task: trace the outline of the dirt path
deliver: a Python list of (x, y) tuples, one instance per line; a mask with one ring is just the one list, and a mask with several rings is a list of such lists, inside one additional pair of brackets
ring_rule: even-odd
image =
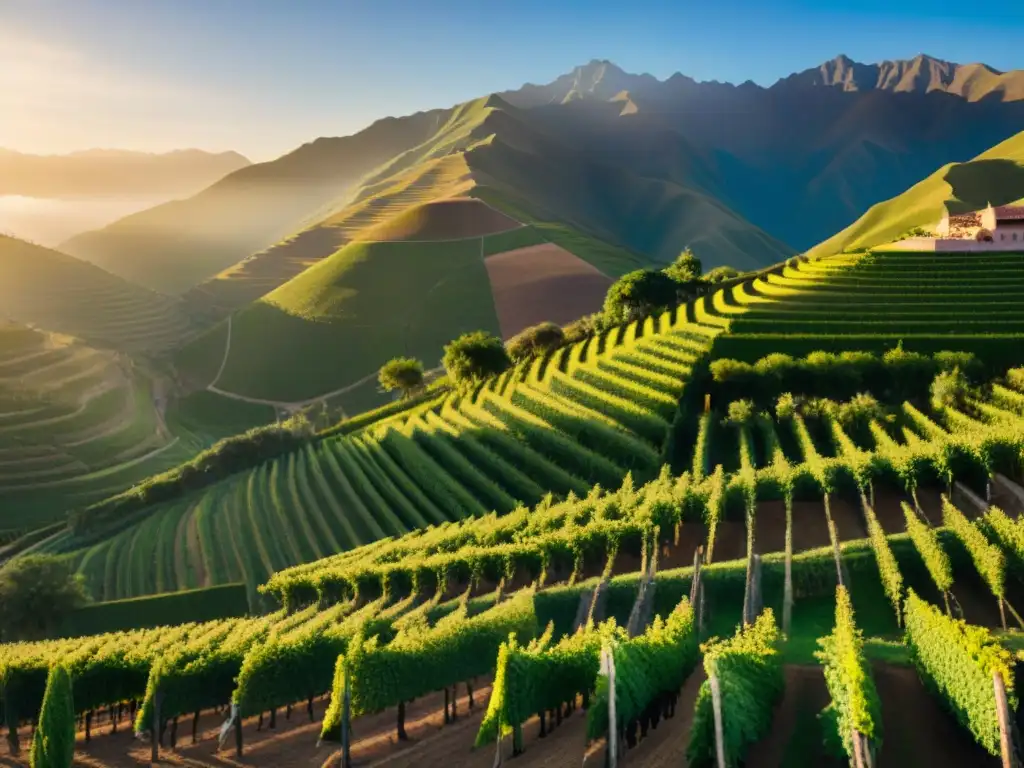
[(748, 750), (745, 768), (800, 768), (812, 766), (823, 768), (842, 768), (843, 761), (836, 760), (825, 754), (822, 729), (817, 716), (830, 700), (821, 666), (814, 665), (786, 665), (785, 670), (785, 691), (774, 712), (771, 729), (767, 736)]
[(231, 349), (232, 335), (232, 323), (233, 315), (229, 314), (227, 320), (227, 332), (225, 348), (221, 363), (213, 381), (207, 387), (207, 389), (214, 390), (217, 383), (220, 379), (226, 367)]
[(872, 670), (881, 702), (883, 725), (883, 741), (877, 764), (879, 768), (904, 768), (908, 766), (928, 766), (932, 768), (982, 768), (999, 765), (1000, 761), (989, 754), (972, 740), (971, 736), (942, 706), (939, 700), (928, 694), (912, 667), (876, 664)]

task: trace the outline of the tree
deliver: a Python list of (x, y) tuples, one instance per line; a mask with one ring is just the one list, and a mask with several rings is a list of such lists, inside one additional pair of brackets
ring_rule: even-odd
[(82, 577), (71, 572), (66, 560), (47, 555), (31, 555), (11, 560), (0, 569), (0, 635), (4, 641), (39, 639), (45, 637), (54, 630), (68, 613), (84, 604), (88, 600)]
[(67, 669), (59, 663), (50, 668), (38, 723), (34, 736), (30, 757), (30, 768), (68, 768), (72, 765), (75, 742), (75, 721), (71, 677)]
[(674, 262), (663, 270), (666, 275), (675, 281), (681, 283), (699, 280), (703, 273), (703, 269), (701, 260), (695, 256), (692, 250), (688, 246), (679, 255)]
[(530, 357), (557, 349), (565, 343), (565, 333), (561, 327), (554, 323), (546, 322), (526, 328), (506, 343), (506, 348), (511, 359), (516, 362), (526, 359)]
[(609, 288), (604, 305), (604, 314), (610, 323), (623, 323), (661, 312), (677, 302), (677, 283), (663, 272), (652, 270), (636, 270), (621, 277)]
[(378, 378), (381, 387), (386, 391), (399, 391), (402, 397), (409, 397), (422, 390), (424, 381), (424, 371), (422, 362), (413, 358), (401, 357), (390, 360), (380, 370)]
[(500, 374), (511, 366), (511, 361), (502, 340), (492, 334), (482, 331), (476, 331), (462, 335), (444, 347), (443, 365), (452, 381), (458, 385), (468, 384), (490, 376)]

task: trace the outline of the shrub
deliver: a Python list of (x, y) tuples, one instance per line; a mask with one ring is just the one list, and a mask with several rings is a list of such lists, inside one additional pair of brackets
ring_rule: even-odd
[(79, 534), (88, 529), (108, 523), (116, 524), (133, 521), (129, 515), (148, 506), (180, 497), (189, 491), (196, 490), (212, 485), (226, 477), (302, 447), (314, 434), (312, 425), (304, 414), (298, 414), (283, 422), (253, 429), (242, 434), (223, 439), (188, 462), (150, 479), (138, 486), (81, 510), (73, 510), (69, 516), (73, 533)]
[(926, 391), (934, 374), (934, 366), (933, 361), (923, 354), (904, 350), (901, 343), (895, 348), (887, 351), (883, 356), (883, 360), (890, 373), (891, 394), (894, 399), (901, 401), (911, 399), (917, 394)]
[(1009, 386), (1019, 391), (1024, 392), (1024, 366), (1015, 368), (1009, 370), (1006, 375), (1006, 380)]
[(414, 358), (400, 357), (389, 361), (380, 369), (378, 379), (381, 386), (385, 391), (393, 391), (398, 390), (403, 398), (411, 397), (422, 390), (424, 382), (424, 370), (422, 362)]
[(580, 318), (567, 325), (563, 328), (564, 336), (564, 342), (567, 344), (572, 344), (583, 340), (603, 330), (608, 327), (603, 313), (597, 312)]
[(497, 375), (511, 367), (511, 360), (500, 338), (484, 331), (476, 331), (462, 335), (444, 347), (443, 365), (452, 381), (460, 385), (472, 384), (490, 376)]
[(756, 416), (756, 410), (752, 401), (744, 399), (745, 400), (736, 400), (729, 403), (728, 414), (724, 422), (737, 427), (747, 426), (753, 422)]
[(28, 555), (9, 562), (0, 569), (0, 638), (5, 641), (40, 639), (49, 635), (68, 615), (87, 601), (83, 578), (72, 573), (67, 560), (48, 555)]
[(663, 272), (654, 270), (636, 270), (621, 277), (610, 287), (605, 299), (603, 311), (607, 321), (614, 323), (624, 323), (662, 312), (677, 302), (677, 283)]
[(798, 401), (792, 394), (787, 392), (778, 397), (775, 407), (775, 413), (778, 420), (789, 420), (797, 413)]
[(550, 322), (545, 322), (525, 329), (505, 343), (510, 358), (515, 362), (519, 362), (535, 355), (553, 351), (564, 345), (566, 338), (566, 334), (560, 326)]
[(966, 377), (957, 367), (950, 371), (942, 371), (935, 377), (930, 386), (931, 405), (934, 409), (939, 410), (946, 407), (955, 408), (962, 408), (966, 403), (971, 390)]
[(722, 266), (712, 269), (703, 276), (704, 283), (712, 284), (722, 282), (739, 277), (742, 273), (738, 270), (730, 266)]
[(75, 732), (76, 726), (70, 673), (63, 665), (55, 664), (49, 671), (38, 724), (33, 739), (30, 757), (30, 768), (68, 768), (72, 765), (75, 743)]

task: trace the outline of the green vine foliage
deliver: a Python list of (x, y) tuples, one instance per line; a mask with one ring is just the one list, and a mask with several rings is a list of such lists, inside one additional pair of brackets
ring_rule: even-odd
[(30, 768), (70, 768), (73, 760), (76, 728), (71, 677), (67, 669), (62, 664), (56, 664), (49, 671), (38, 726), (35, 731), (30, 756)]
[(1024, 520), (1011, 518), (998, 507), (991, 506), (986, 512), (980, 523), (992, 541), (1002, 550), (1008, 561), (1008, 565), (1016, 574), (1024, 576)]
[(347, 677), (353, 716), (379, 711), (489, 672), (493, 669), (499, 649), (511, 634), (522, 644), (537, 636), (538, 628), (533, 591), (526, 588), (501, 604), (474, 616), (467, 616), (465, 607), (447, 616), (429, 628), (416, 627), (401, 632), (389, 643), (380, 636), (360, 632), (350, 641), (346, 655), (340, 657), (336, 668), (331, 704), (325, 716), (321, 735), (324, 740), (336, 740), (340, 732), (342, 703)]
[[(699, 660), (699, 652), (694, 615), (688, 599), (684, 598), (664, 621), (659, 615), (642, 635), (631, 639), (611, 638), (609, 642), (615, 663), (616, 685), (616, 719), (620, 730), (636, 719), (660, 696), (678, 691)], [(607, 735), (609, 728), (609, 695), (608, 678), (602, 676), (597, 682), (596, 699), (587, 714), (587, 737), (592, 740)]]
[(905, 516), (907, 532), (924, 563), (937, 588), (942, 592), (947, 592), (953, 584), (952, 568), (949, 558), (942, 546), (935, 531), (920, 519), (914, 510), (904, 501), (902, 507)]
[(852, 759), (854, 755), (852, 734), (855, 730), (869, 739), (876, 749), (881, 743), (881, 704), (872, 678), (868, 661), (864, 655), (862, 633), (856, 626), (850, 595), (846, 588), (840, 585), (836, 592), (835, 626), (832, 633), (818, 641), (823, 649), (815, 654), (822, 663), (831, 700), (822, 720), (835, 725), (846, 756)]
[(968, 551), (977, 569), (996, 597), (1001, 600), (1004, 596), (1005, 570), (1005, 558), (1001, 549), (988, 541), (979, 527), (975, 525), (943, 495), (942, 503), (944, 524), (951, 528)]
[[(762, 738), (770, 729), (774, 706), (783, 692), (784, 682), (781, 654), (778, 649), (780, 634), (771, 609), (766, 609), (752, 625), (740, 628), (734, 637), (724, 640), (714, 639), (703, 646), (705, 669), (709, 676), (717, 675), (721, 692), (725, 759), (729, 767), (742, 765), (748, 747)], [(695, 768), (704, 768), (716, 765), (713, 707), (710, 683), (705, 680), (698, 694), (687, 752), (688, 763)]]
[(881, 526), (874, 511), (862, 496), (862, 502), (867, 524), (868, 533), (878, 566), (881, 582), (886, 594), (893, 606), (898, 624), (902, 624), (903, 579), (896, 559), (889, 545), (885, 532)]
[(920, 674), (930, 688), (943, 698), (962, 725), (972, 733), (977, 742), (994, 755), (1000, 755), (1000, 737), (992, 675), (999, 674), (1003, 679), (1011, 709), (1016, 709), (1017, 701), (1014, 689), (1013, 661), (1011, 655), (987, 629), (950, 618), (910, 590), (905, 606), (906, 636)]
[(551, 646), (550, 637), (553, 627), (549, 625), (544, 641), (539, 639), (524, 646), (513, 636), (503, 643), (498, 654), (496, 673), (487, 711), (476, 737), (477, 747), (494, 742), (500, 735), (504, 736), (536, 714), (556, 708), (581, 694), (593, 692), (598, 673), (600, 654), (603, 644), (613, 639), (626, 639), (625, 631), (610, 620), (597, 626), (591, 624)]

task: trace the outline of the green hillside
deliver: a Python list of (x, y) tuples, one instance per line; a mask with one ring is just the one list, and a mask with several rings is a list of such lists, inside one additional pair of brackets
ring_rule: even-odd
[(914, 227), (935, 228), (947, 202), (954, 211), (980, 210), (989, 204), (1004, 205), (1024, 198), (1024, 131), (979, 155), (969, 162), (946, 165), (899, 196), (874, 205), (856, 222), (809, 251), (808, 256), (816, 257), (847, 250), (867, 248), (889, 242)]
[(450, 242), (405, 244), (399, 242), (353, 243), (237, 314), (232, 320), (231, 351), (216, 386), (231, 393), (268, 400), (297, 401), (316, 398), (352, 385), (374, 372), (390, 357), (404, 354), (423, 358), (431, 368), (440, 360), (441, 347), (459, 333), (480, 328), (497, 332), (497, 322), (482, 259), (480, 239)]
[(95, 349), (71, 338), (35, 331), (16, 324), (0, 324), (0, 494), (5, 498), (0, 518), (0, 532), (25, 531), (61, 520), (69, 509), (86, 505), (127, 488), (153, 474), (179, 464), (193, 454), (196, 447), (188, 440), (173, 436), (164, 423), (161, 412), (167, 398), (157, 381), (120, 354)]
[(158, 354), (181, 342), (190, 331), (190, 321), (180, 302), (128, 282), (88, 263), (59, 252), (0, 234), (0, 311), (8, 319), (52, 331), (75, 336), (93, 344), (129, 352)]

